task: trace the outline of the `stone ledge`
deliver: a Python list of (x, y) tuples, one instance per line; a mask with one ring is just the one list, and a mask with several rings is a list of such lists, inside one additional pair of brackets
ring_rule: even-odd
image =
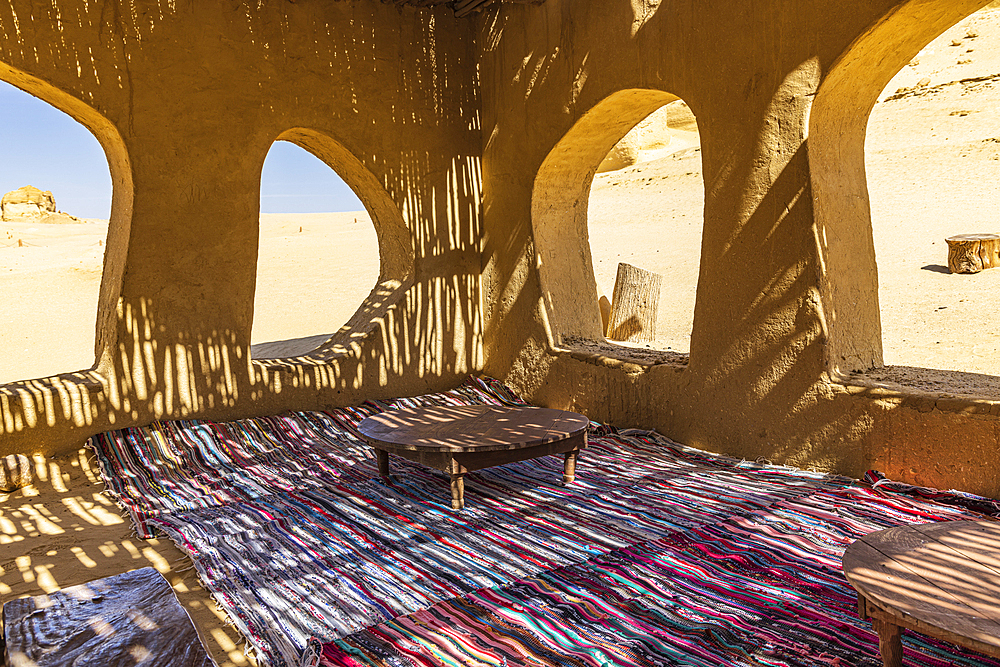
[(962, 414), (1000, 415), (1000, 378), (981, 374), (900, 366), (889, 366), (864, 372), (856, 372), (837, 375), (830, 379), (849, 394), (864, 396), (878, 400), (889, 401), (925, 413), (936, 409), (942, 412)]
[(686, 369), (688, 364), (688, 355), (676, 352), (633, 347), (617, 344), (607, 341), (597, 341), (577, 336), (562, 336), (559, 346), (554, 348), (553, 352), (561, 356), (567, 356), (585, 363), (619, 369), (629, 374), (643, 373), (660, 366), (667, 367), (680, 371)]
[(39, 392), (54, 391), (72, 391), (77, 390), (93, 396), (101, 395), (105, 390), (104, 380), (100, 374), (92, 370), (67, 373), (42, 378), (17, 381), (0, 385), (0, 397), (7, 397), (17, 400), (25, 393), (35, 394)]

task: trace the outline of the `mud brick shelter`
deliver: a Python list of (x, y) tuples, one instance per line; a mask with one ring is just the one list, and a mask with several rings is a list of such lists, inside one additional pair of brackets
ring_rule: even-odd
[[(69, 452), (97, 432), (170, 419), (233, 419), (450, 389), (477, 372), (498, 378), (534, 404), (578, 411), (610, 424), (655, 429), (679, 442), (727, 454), (855, 475), (873, 467), (900, 481), (1000, 495), (1000, 396), (926, 389), (931, 371), (909, 368), (912, 383), (878, 383), (870, 372), (882, 366), (877, 284), (864, 162), (865, 125), (876, 98), (896, 72), (940, 32), (987, 4), (986, 0), (616, 0), (477, 1), (277, 0), (213, 2), (182, 0), (11, 0), (0, 5), (0, 77), (71, 115), (98, 137), (110, 164), (114, 188), (99, 304), (94, 367), (0, 386), (0, 454)], [(631, 127), (660, 106), (681, 98), (694, 110), (702, 140), (705, 188), (703, 241), (690, 356), (642, 355), (604, 341), (587, 237), (587, 195), (600, 161)], [(287, 359), (254, 359), (250, 349), (262, 162), (274, 140), (292, 141), (322, 159), (358, 193), (375, 223), (381, 258), (381, 276), (352, 320), (311, 354)]]

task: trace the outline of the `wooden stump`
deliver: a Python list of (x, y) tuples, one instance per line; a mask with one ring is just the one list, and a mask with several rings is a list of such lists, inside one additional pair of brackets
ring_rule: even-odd
[(1000, 235), (992, 234), (964, 234), (945, 238), (949, 248), (948, 261), (948, 266), (951, 273), (977, 273), (985, 269), (1000, 266)]
[(657, 312), (663, 276), (620, 262), (611, 304), (611, 310), (606, 335), (609, 340), (635, 342), (651, 342), (655, 340)]

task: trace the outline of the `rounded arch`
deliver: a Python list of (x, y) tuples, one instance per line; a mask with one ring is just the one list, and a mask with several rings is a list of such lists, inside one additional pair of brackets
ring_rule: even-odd
[(379, 272), (377, 281), (350, 318), (335, 332), (328, 331), (296, 339), (255, 344), (251, 349), (251, 357), (259, 361), (296, 357), (329, 358), (342, 354), (376, 328), (378, 318), (386, 313), (411, 284), (414, 268), (415, 252), (410, 233), (398, 206), (374, 173), (344, 145), (321, 131), (303, 127), (295, 127), (283, 131), (270, 144), (280, 141), (292, 143), (314, 156), (335, 172), (360, 200), (373, 224), (379, 256)]
[(937, 2), (910, 0), (900, 4), (854, 41), (830, 68), (816, 94), (809, 121), (809, 157), (818, 249), (821, 259), (820, 289), (828, 337), (827, 366), (834, 373), (868, 370), (882, 365), (882, 346), (878, 296), (878, 282), (865, 163), (865, 143), (868, 120), (877, 99), (889, 82), (923, 47), (954, 24), (989, 4), (989, 0), (944, 0)]
[(659, 108), (680, 98), (664, 91), (648, 89), (625, 89), (609, 95), (586, 112), (559, 141), (542, 162), (533, 184), (531, 213), (535, 247), (535, 261), (544, 304), (550, 343), (557, 344), (561, 335), (574, 335), (595, 340), (604, 339), (588, 233), (588, 207), (589, 195), (598, 167), (614, 146), (635, 126)]
[(338, 141), (318, 131), (306, 128), (298, 127), (283, 131), (274, 141), (287, 141), (295, 144), (317, 157), (337, 173), (359, 198), (370, 216), (376, 231), (380, 255), (380, 273), (379, 282), (394, 281), (403, 282), (413, 273), (414, 253), (409, 231), (398, 207), (376, 176), (352, 153)]
[(124, 139), (115, 124), (96, 109), (72, 94), (62, 90), (43, 80), (0, 61), (0, 79), (38, 98), (70, 116), (92, 133), (101, 146), (108, 162), (112, 183), (112, 197), (107, 240), (97, 309), (94, 368), (105, 376), (111, 373), (117, 351), (118, 325), (118, 305), (130, 237), (134, 194), (131, 164)]

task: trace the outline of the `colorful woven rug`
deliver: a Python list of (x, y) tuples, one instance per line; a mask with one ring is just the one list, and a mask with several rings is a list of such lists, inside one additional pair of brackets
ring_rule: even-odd
[[(581, 455), (575, 484), (561, 487), (562, 458), (548, 457), (479, 471), (466, 477), (466, 510), (451, 511), (448, 477), (437, 471), (394, 458), (392, 483), (380, 480), (373, 452), (356, 437), (355, 425), (366, 416), (388, 408), (438, 404), (520, 404), (502, 384), (488, 379), (472, 379), (455, 391), (325, 412), (298, 413), (226, 423), (172, 422), (102, 434), (91, 439), (110, 493), (130, 512), (140, 534), (165, 533), (190, 555), (206, 586), (255, 649), (260, 665), (479, 665), (631, 666), (636, 665), (879, 665), (876, 636), (856, 615), (854, 593), (840, 572), (840, 558), (847, 544), (870, 531), (907, 523), (983, 517), (946, 494), (930, 499), (837, 477), (731, 459), (683, 447), (658, 434), (591, 424), (588, 449)], [(908, 634), (904, 646), (910, 665), (1000, 665), (947, 644)]]

